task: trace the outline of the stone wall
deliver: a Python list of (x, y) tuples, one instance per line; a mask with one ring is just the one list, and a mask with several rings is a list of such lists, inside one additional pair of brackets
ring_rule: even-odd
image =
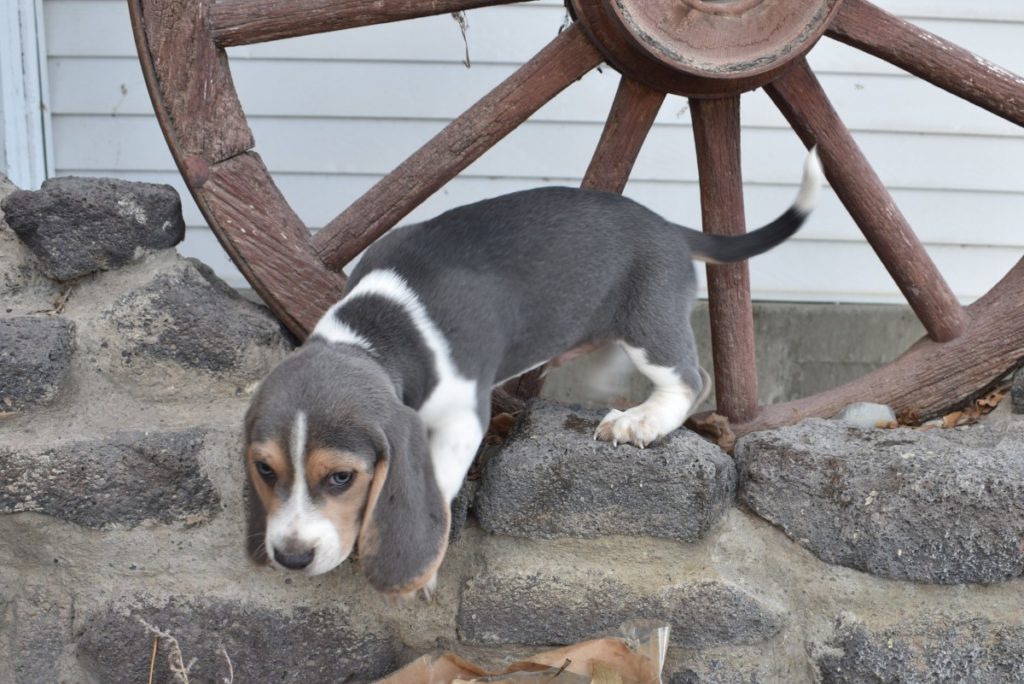
[[(47, 199), (20, 193), (3, 203), (15, 232), (0, 220), (0, 682), (147, 682), (155, 633), (159, 638), (155, 682), (175, 681), (167, 657), (176, 647), (191, 664), (189, 682), (339, 682), (373, 680), (427, 651), (449, 649), (494, 664), (553, 644), (566, 644), (640, 617), (660, 618), (673, 626), (666, 681), (687, 682), (1024, 682), (1024, 422), (1006, 413), (982, 424), (945, 431), (863, 430), (838, 422), (814, 421), (741, 439), (733, 457), (681, 430), (662, 444), (640, 451), (590, 439), (601, 413), (538, 401), (523, 414), (504, 445), (488, 448), (462, 500), (471, 507), (441, 572), (433, 602), (390, 605), (368, 587), (354, 561), (327, 575), (309, 579), (251, 565), (245, 554), (239, 425), (253, 387), (292, 348), (292, 340), (262, 308), (238, 297), (202, 265), (179, 257), (150, 234), (174, 223), (166, 190), (117, 183), (99, 188), (51, 182)], [(45, 240), (32, 238), (32, 219), (77, 193), (106, 210), (97, 230), (58, 244), (74, 269), (63, 269)], [(74, 201), (64, 201), (69, 224), (59, 230), (47, 219), (48, 235), (76, 230)], [(172, 216), (151, 221), (160, 211), (140, 199), (157, 195)]]

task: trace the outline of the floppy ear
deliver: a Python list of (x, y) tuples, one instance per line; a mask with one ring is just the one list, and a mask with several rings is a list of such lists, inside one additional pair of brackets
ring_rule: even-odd
[(358, 540), (360, 562), (369, 581), (377, 590), (388, 593), (408, 593), (423, 587), (432, 579), (445, 554), (450, 522), (450, 510), (436, 483), (424, 426), (413, 410), (399, 405), (376, 438), (378, 457)]
[(263, 505), (247, 475), (245, 481), (244, 494), (247, 504), (246, 549), (252, 561), (259, 564), (265, 564), (269, 562), (266, 550), (265, 540), (266, 532), (266, 514)]

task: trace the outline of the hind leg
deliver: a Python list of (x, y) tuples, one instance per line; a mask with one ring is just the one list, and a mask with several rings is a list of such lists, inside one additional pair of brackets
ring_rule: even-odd
[(683, 321), (681, 329), (672, 330), (669, 334), (673, 339), (660, 339), (656, 345), (648, 343), (641, 347), (624, 340), (620, 343), (638, 370), (654, 383), (654, 390), (645, 402), (625, 411), (611, 410), (596, 429), (595, 438), (617, 444), (630, 443), (642, 448), (680, 427), (696, 406), (706, 397), (710, 390), (710, 378), (698, 365), (695, 345), (687, 316)]

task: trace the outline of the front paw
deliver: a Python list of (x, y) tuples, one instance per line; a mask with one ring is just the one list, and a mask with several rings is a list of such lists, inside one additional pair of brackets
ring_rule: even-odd
[(663, 421), (653, 420), (643, 405), (623, 411), (613, 409), (602, 419), (595, 432), (595, 439), (612, 442), (613, 446), (628, 443), (643, 448), (667, 434), (658, 423)]

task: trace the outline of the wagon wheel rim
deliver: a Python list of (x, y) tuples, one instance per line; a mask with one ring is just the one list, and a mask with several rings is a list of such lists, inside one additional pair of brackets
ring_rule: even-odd
[[(981, 299), (963, 309), (836, 113), (806, 61), (805, 55), (823, 34), (874, 55), (1018, 125), (1024, 126), (1024, 80), (863, 0), (820, 0), (808, 3), (774, 3), (767, 0), (568, 0), (574, 21), (533, 58), (467, 110), (313, 236), (288, 205), (258, 155), (231, 78), (225, 47), (517, 2), (522, 0), (346, 0), (129, 0), (130, 14), (143, 72), (160, 125), (181, 174), (212, 230), (247, 280), (290, 331), (303, 338), (323, 312), (341, 296), (345, 280), (339, 268), (586, 72), (606, 61), (623, 75), (600, 140), (581, 185), (621, 193), (666, 92), (690, 97), (705, 231), (719, 233), (743, 232), (744, 220), (739, 134), (739, 97), (754, 88), (763, 86), (806, 147), (817, 145), (828, 180), (930, 335), (888, 365), (843, 386), (803, 399), (764, 407), (758, 406), (749, 279), (746, 263), (708, 267), (708, 279), (718, 410), (732, 420), (737, 434), (794, 422), (806, 416), (829, 416), (852, 401), (874, 400), (926, 418), (977, 393), (1024, 359), (1024, 310), (1014, 304), (1024, 292), (1024, 259)], [(747, 47), (722, 50), (734, 26), (748, 27), (732, 37)], [(773, 26), (758, 43), (749, 26)]]

